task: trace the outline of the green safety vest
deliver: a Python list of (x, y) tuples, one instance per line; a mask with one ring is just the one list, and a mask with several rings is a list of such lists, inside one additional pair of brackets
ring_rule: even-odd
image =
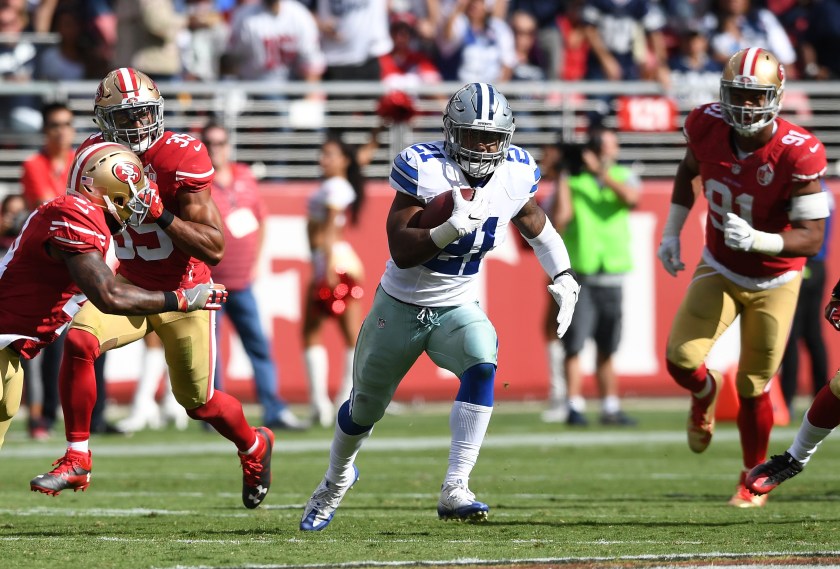
[[(586, 172), (569, 178), (573, 213), (572, 218), (563, 235), (573, 269), (580, 274), (615, 273), (625, 273), (632, 270), (631, 240), (629, 221), (629, 208), (610, 188), (599, 186), (598, 181), (592, 174)], [(620, 165), (613, 165), (607, 172), (615, 180), (622, 183), (632, 176), (630, 169)]]

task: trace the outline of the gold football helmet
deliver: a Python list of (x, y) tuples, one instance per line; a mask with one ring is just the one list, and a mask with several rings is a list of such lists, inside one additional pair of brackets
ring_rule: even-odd
[(119, 68), (108, 73), (98, 86), (95, 98), (94, 119), (107, 141), (119, 143), (128, 146), (136, 153), (141, 154), (150, 148), (164, 134), (163, 115), (163, 99), (154, 81), (145, 74), (132, 68)]
[(742, 136), (752, 136), (774, 121), (781, 108), (785, 79), (784, 67), (772, 53), (762, 48), (753, 47), (743, 49), (731, 56), (724, 69), (720, 84), (720, 102), (724, 119)]
[(106, 142), (91, 145), (77, 154), (71, 167), (68, 183), (67, 193), (84, 197), (95, 206), (103, 209), (110, 213), (119, 226), (116, 233), (122, 230), (126, 224), (134, 226), (140, 225), (147, 214), (148, 206), (138, 197), (138, 193), (150, 187), (139, 158), (127, 148), (119, 144)]

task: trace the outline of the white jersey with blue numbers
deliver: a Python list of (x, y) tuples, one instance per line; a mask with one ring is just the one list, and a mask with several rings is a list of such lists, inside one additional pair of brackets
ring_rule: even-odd
[[(405, 269), (398, 268), (392, 259), (388, 260), (380, 285), (386, 293), (403, 302), (426, 307), (458, 306), (478, 300), (477, 275), (483, 259), (487, 253), (504, 241), (510, 220), (536, 192), (540, 171), (533, 157), (523, 149), (511, 144), (505, 161), (476, 191), (485, 192), (489, 200), (489, 217), (480, 229), (449, 244), (435, 257), (421, 265)], [(395, 158), (389, 180), (394, 189), (427, 203), (440, 193), (451, 191), (452, 187), (471, 186), (460, 168), (444, 151), (443, 141), (411, 145)]]

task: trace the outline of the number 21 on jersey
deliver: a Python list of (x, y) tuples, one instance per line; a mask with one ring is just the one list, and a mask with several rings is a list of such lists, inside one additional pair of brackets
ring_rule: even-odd
[[(482, 259), (486, 253), (493, 249), (495, 242), (495, 235), (498, 219), (497, 217), (489, 217), (480, 229), (459, 239), (448, 245), (434, 258), (422, 264), (427, 268), (436, 272), (449, 275), (472, 275), (477, 273)], [(477, 240), (479, 244), (476, 249)]]

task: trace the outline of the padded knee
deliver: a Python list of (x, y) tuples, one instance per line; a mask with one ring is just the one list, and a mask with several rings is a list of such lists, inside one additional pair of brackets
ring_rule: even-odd
[(693, 392), (697, 391), (705, 385), (707, 374), (708, 373), (705, 364), (701, 364), (697, 369), (688, 369), (678, 366), (669, 359), (666, 359), (666, 365), (668, 372), (677, 384), (686, 389)]
[(460, 379), (460, 387), (455, 400), (488, 407), (493, 407), (494, 395), (494, 382), (496, 366), (490, 363), (482, 363), (473, 366), (466, 370), (462, 375)]

